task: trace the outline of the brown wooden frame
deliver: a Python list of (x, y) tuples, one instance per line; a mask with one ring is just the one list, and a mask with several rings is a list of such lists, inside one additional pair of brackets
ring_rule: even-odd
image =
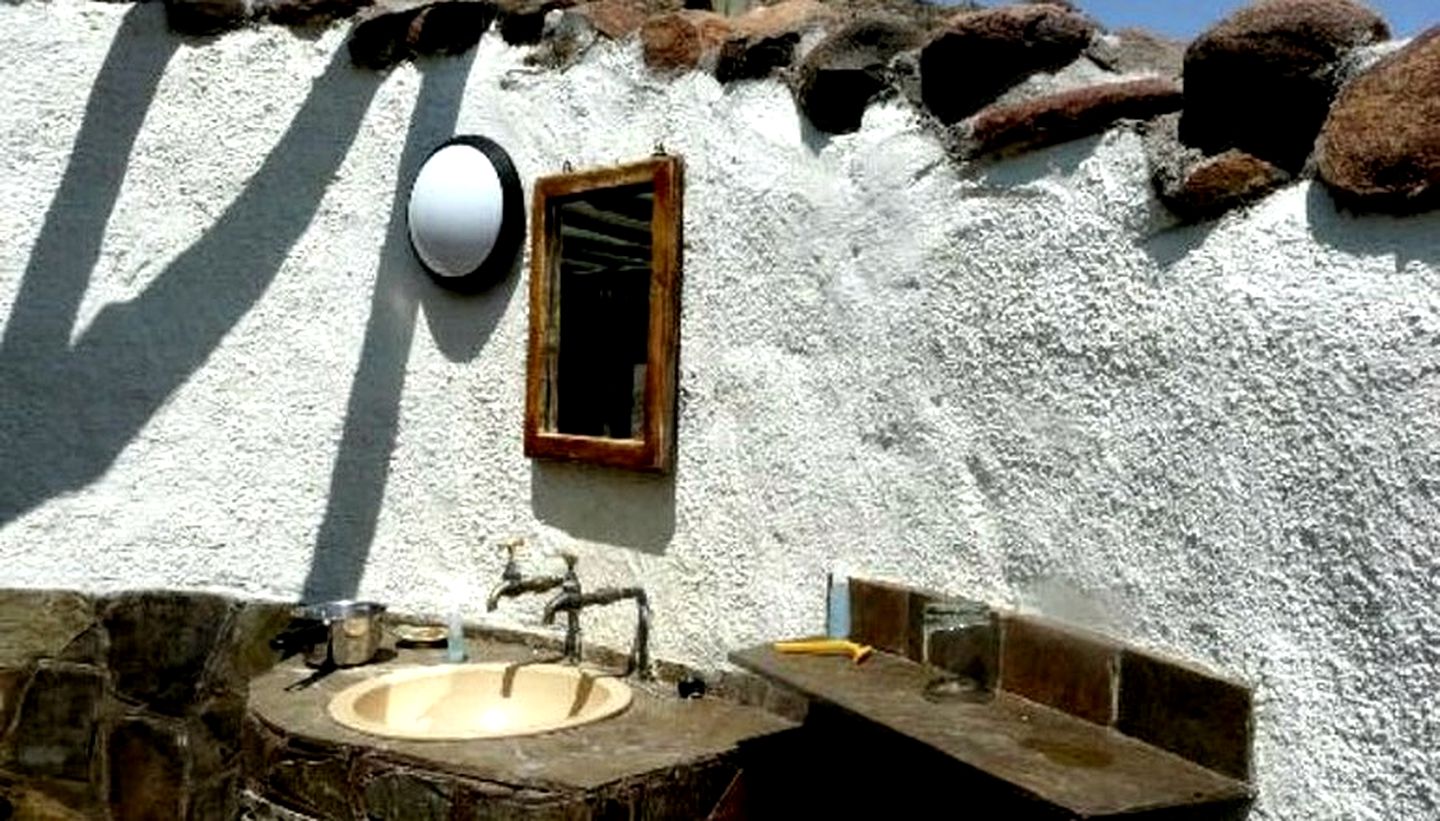
[[(640, 162), (539, 178), (535, 183), (532, 204), (532, 241), (524, 451), (527, 457), (571, 460), (644, 471), (666, 472), (671, 468), (675, 446), (676, 394), (681, 274), (683, 163), (679, 157), (660, 155)], [(598, 189), (653, 183), (652, 253), (642, 431), (641, 439), (621, 439), (558, 433), (545, 424), (551, 408), (547, 407), (546, 386), (553, 377), (547, 373), (547, 350), (554, 345), (546, 336), (551, 325), (552, 289), (558, 270), (559, 229), (552, 201)]]

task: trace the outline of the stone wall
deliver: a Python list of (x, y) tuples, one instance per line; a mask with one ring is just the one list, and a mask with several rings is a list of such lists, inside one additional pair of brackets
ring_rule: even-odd
[(690, 762), (588, 790), (523, 787), (459, 775), (431, 766), (396, 760), (382, 749), (365, 749), (288, 736), (252, 716), (243, 728), (247, 783), (239, 797), (241, 821), (305, 819), (392, 821), (473, 821), (496, 818), (521, 818), (535, 821), (615, 821), (708, 818), (748, 760), (734, 752)]
[(815, 128), (832, 134), (856, 131), (870, 102), (897, 94), (911, 100), (959, 160), (1009, 155), (1096, 134), (1125, 121), (1152, 122), (1150, 160), (1159, 197), (1186, 219), (1207, 219), (1256, 199), (1299, 176), (1317, 174), (1351, 208), (1408, 212), (1435, 207), (1440, 186), (1440, 141), (1435, 92), (1440, 85), (1440, 27), (1397, 50), (1384, 19), (1353, 0), (1260, 0), (1235, 12), (1187, 45), (1135, 29), (1110, 33), (1067, 2), (1047, 2), (949, 9), (919, 3), (861, 4), (847, 1), (785, 0), (731, 16), (698, 8), (675, 9), (678, 0), (366, 0), (275, 0), (250, 6), (239, 0), (166, 0), (172, 27), (209, 35), (255, 20), (305, 26), (356, 14), (348, 43), (355, 65), (379, 70), (420, 57), (463, 53), (495, 23), (506, 43), (535, 46), (527, 61), (556, 71), (574, 63), (598, 38), (621, 39), (638, 33), (647, 65), (661, 76), (705, 70), (724, 83), (780, 77), (791, 86), (798, 107)]
[(0, 592), (0, 817), (22, 819), (191, 819), (209, 821), (236, 817), (240, 770), (240, 737), (249, 678), (275, 663), (267, 641), (289, 617), (286, 608), (197, 593), (141, 592), (95, 597), (73, 592), (4, 590)]

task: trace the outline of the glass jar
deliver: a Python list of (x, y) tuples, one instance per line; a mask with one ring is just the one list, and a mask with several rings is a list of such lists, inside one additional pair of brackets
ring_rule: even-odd
[(988, 691), (994, 688), (998, 674), (998, 625), (995, 613), (984, 603), (970, 600), (952, 599), (926, 603), (922, 617), (923, 659), (924, 663), (950, 674), (971, 680), (977, 689)]

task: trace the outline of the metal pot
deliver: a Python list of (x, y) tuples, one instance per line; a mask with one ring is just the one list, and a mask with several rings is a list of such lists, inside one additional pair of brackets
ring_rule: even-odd
[(295, 612), (298, 618), (314, 621), (320, 629), (314, 635), (315, 640), (304, 650), (306, 664), (313, 667), (337, 666), (346, 667), (364, 664), (373, 659), (378, 649), (383, 633), (381, 620), (386, 610), (385, 605), (372, 602), (358, 602), (345, 600), (299, 606)]

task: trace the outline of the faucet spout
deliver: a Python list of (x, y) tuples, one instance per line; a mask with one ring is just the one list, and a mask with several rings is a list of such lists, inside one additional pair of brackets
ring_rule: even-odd
[(631, 671), (644, 680), (649, 678), (648, 637), (651, 613), (646, 592), (638, 587), (604, 588), (588, 592), (569, 590), (563, 591), (549, 602), (544, 609), (542, 620), (545, 625), (553, 624), (556, 614), (563, 611), (571, 616), (570, 625), (566, 640), (567, 656), (574, 663), (579, 663), (577, 614), (586, 607), (594, 605), (607, 605), (621, 600), (632, 599), (636, 601), (638, 611), (635, 643), (630, 659)]
[(486, 608), (487, 612), (492, 612), (497, 609), (500, 599), (506, 596), (509, 591), (510, 582), (503, 582), (492, 589), (492, 590), (486, 601)]
[(486, 608), (487, 612), (492, 612), (497, 609), (500, 599), (509, 594), (510, 582), (502, 582), (493, 589), (486, 601)]
[(554, 576), (541, 576), (527, 579), (513, 579), (504, 581), (493, 590), (486, 602), (487, 611), (495, 611), (501, 598), (514, 597), (528, 593), (541, 593), (562, 585), (564, 580), (560, 577)]
[(561, 612), (573, 613), (578, 611), (582, 605), (578, 604), (582, 595), (568, 591), (562, 591), (544, 605), (541, 622), (545, 626), (553, 625), (557, 614)]

